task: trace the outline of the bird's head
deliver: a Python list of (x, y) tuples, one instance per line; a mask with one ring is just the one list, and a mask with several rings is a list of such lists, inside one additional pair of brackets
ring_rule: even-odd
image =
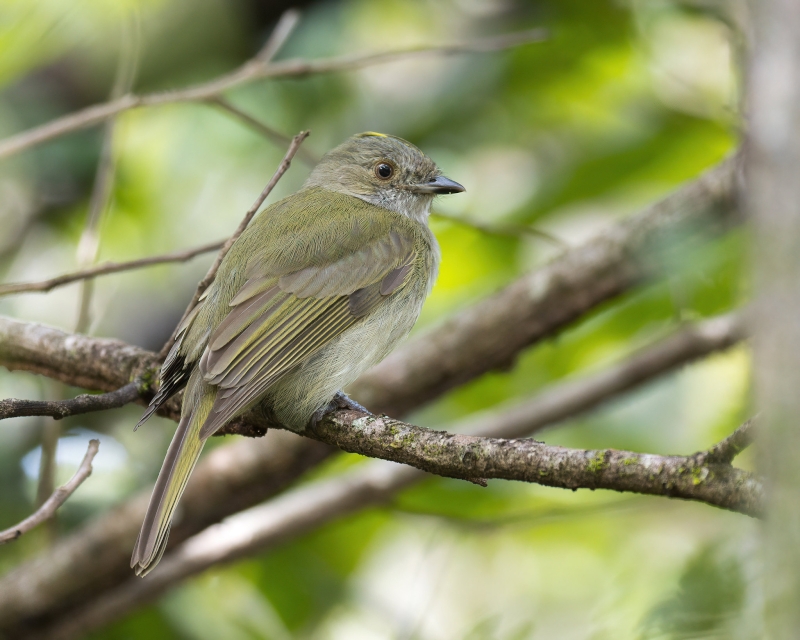
[(463, 186), (443, 176), (436, 164), (412, 144), (400, 138), (373, 132), (367, 132), (353, 136), (326, 154), (312, 172), (306, 183), (306, 187), (316, 186), (356, 197), (381, 207), (406, 215), (421, 222), (426, 221), (433, 197), (437, 195), (464, 192)]

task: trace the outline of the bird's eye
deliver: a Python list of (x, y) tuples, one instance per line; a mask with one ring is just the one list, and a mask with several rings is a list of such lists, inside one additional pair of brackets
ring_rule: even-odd
[(385, 162), (381, 162), (376, 165), (375, 169), (375, 173), (378, 178), (385, 180), (389, 179), (394, 173), (394, 168), (389, 164)]

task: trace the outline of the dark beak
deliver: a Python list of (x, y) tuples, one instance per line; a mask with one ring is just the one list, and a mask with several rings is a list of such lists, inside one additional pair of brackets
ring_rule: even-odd
[(451, 194), (464, 192), (465, 188), (458, 183), (443, 176), (438, 176), (428, 182), (415, 185), (412, 188), (415, 192), (429, 194)]

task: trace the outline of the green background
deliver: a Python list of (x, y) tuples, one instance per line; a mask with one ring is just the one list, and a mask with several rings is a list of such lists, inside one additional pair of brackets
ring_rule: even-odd
[[(433, 210), (491, 227), (527, 223), (573, 247), (723, 159), (737, 145), (739, 75), (735, 63), (738, 38), (713, 3), (591, 0), (417, 0), (401, 2), (350, 1), (305, 3), (302, 21), (278, 57), (321, 57), (458, 41), (534, 27), (548, 28), (548, 41), (497, 53), (421, 58), (346, 73), (254, 83), (229, 92), (230, 102), (287, 135), (311, 129), (305, 148), (318, 156), (353, 133), (370, 129), (402, 136), (419, 146), (468, 192), (437, 200)], [(485, 639), (759, 638), (747, 605), (759, 590), (753, 520), (697, 504), (605, 492), (573, 492), (494, 480), (487, 488), (434, 477), (399, 495), (390, 505), (339, 521), (252, 559), (209, 571), (93, 638), (330, 638)], [(106, 99), (115, 73), (123, 30), (139, 24), (142, 50), (134, 89), (138, 94), (208, 80), (239, 65), (260, 48), (279, 12), (271, 3), (215, 0), (1, 0), (0, 5), (0, 137)], [(208, 104), (177, 104), (128, 112), (119, 118), (114, 144), (117, 172), (110, 206), (103, 221), (99, 260), (125, 260), (194, 246), (230, 234), (286, 151)], [(744, 237), (736, 232), (690, 251), (664, 252), (664, 278), (601, 307), (554, 338), (520, 355), (512, 370), (488, 374), (409, 417), (411, 422), (437, 428), (564, 380), (600, 370), (691, 320), (728, 311), (747, 298)], [(685, 455), (714, 444), (749, 415), (750, 353), (738, 347), (678, 371), (537, 436), (549, 443), (583, 448), (608, 447)], [(101, 144), (101, 127), (74, 133), (0, 162), (0, 280), (36, 280), (73, 269)], [(60, 481), (72, 474), (93, 434), (102, 434), (95, 473), (59, 513), (55, 530), (66, 533), (154, 480), (174, 425), (158, 418), (134, 435), (140, 408), (127, 409), (66, 419), (58, 455)], [(493, 234), (435, 216), (431, 224), (442, 246), (442, 269), (415, 335), (560, 253), (560, 247), (536, 235)], [(210, 261), (206, 258), (97, 279), (90, 332), (154, 349), (162, 345)], [(0, 424), (0, 529), (32, 511), (44, 419), (24, 418)], [(49, 293), (0, 298), (0, 314), (74, 330), (79, 289), (74, 285)], [(78, 391), (29, 375), (0, 371), (1, 397), (65, 397)], [(52, 541), (52, 526), (0, 549), (0, 572), (35, 554)], [(297, 159), (269, 201), (299, 189), (310, 168)], [(343, 454), (313, 475), (333, 475), (363, 459)]]

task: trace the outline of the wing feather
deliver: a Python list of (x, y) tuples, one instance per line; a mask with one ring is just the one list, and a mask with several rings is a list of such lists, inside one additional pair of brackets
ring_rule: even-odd
[(270, 273), (269, 267), (260, 270), (254, 262), (247, 265), (247, 279), (235, 293), (229, 304), (231, 309), (211, 335), (198, 365), (205, 382), (220, 387), (213, 407), (200, 433), (201, 438), (207, 437), (250, 406), (280, 377), (297, 366), (373, 310), (384, 298), (401, 288), (412, 268), (415, 255), (411, 238), (393, 230), (382, 238), (331, 263), (309, 266), (287, 273)]

